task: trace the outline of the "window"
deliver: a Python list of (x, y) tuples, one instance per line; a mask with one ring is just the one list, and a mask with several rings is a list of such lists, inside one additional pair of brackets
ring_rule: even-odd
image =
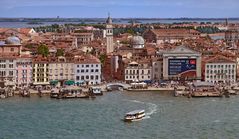
[(95, 66), (98, 67), (98, 64)]
[(93, 65), (92, 63), (91, 67), (95, 66)]
[(12, 76), (13, 76), (13, 71), (9, 71), (9, 75)]
[(13, 64), (9, 64), (9, 68), (13, 68)]
[(89, 72), (88, 68), (86, 71), (87, 72)]
[(94, 69), (91, 69), (91, 72), (94, 72)]
[(14, 50), (14, 48), (11, 48), (10, 51), (13, 52)]
[(209, 70), (207, 70), (207, 73), (209, 73)]
[(92, 75), (90, 76), (91, 80), (94, 80), (94, 76)]
[(89, 76), (87, 74), (86, 79), (89, 79)]
[(86, 65), (86, 67), (89, 67), (89, 65)]
[(77, 70), (77, 73), (81, 72), (79, 71), (81, 70)]
[(97, 76), (96, 74), (95, 79), (98, 80), (99, 78), (98, 74)]
[(81, 76), (81, 80), (84, 80), (84, 76)]
[(81, 73), (84, 73), (84, 70), (81, 70)]
[(79, 76), (76, 76), (76, 80), (79, 80)]

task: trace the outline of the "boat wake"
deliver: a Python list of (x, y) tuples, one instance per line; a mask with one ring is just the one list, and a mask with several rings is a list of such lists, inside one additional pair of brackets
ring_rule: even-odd
[(152, 103), (147, 103), (147, 104), (149, 107), (149, 112), (146, 113), (147, 116), (149, 116), (157, 112), (157, 105)]
[(128, 101), (141, 104), (144, 104), (148, 106), (148, 111), (146, 111), (145, 115), (147, 115), (143, 118), (146, 119), (150, 118), (151, 115), (157, 113), (157, 105), (153, 103), (149, 103), (136, 100), (128, 100)]

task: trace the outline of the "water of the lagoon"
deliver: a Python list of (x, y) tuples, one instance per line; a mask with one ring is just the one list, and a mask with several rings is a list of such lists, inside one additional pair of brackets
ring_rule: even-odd
[[(47, 26), (45, 25), (59, 24), (61, 25), (73, 23), (71, 24), (79, 24), (82, 22), (40, 22), (44, 24), (29, 24), (26, 22), (0, 22), (0, 27), (5, 28), (19, 28), (30, 27)], [(154, 19), (150, 20), (136, 20), (144, 24), (151, 23), (164, 23), (169, 24), (174, 23), (191, 22), (199, 22), (197, 23), (204, 22), (221, 23), (225, 22), (226, 21), (221, 19), (209, 20), (200, 20), (196, 19), (190, 20), (183, 20), (177, 19), (173, 20), (161, 19), (153, 20)], [(116, 24), (128, 24), (128, 21), (130, 20), (125, 20), (119, 21), (121, 20), (117, 20), (113, 22)], [(231, 20), (228, 22), (233, 23), (239, 23), (239, 20)], [(86, 23), (90, 23), (95, 24), (99, 22), (84, 22)]]
[[(75, 139), (239, 139), (239, 96), (234, 96), (230, 98), (194, 98), (190, 99), (182, 97), (173, 97), (167, 93), (151, 92), (121, 92), (115, 91), (107, 93), (103, 96), (98, 97), (94, 100), (74, 99), (76, 100), (61, 100), (51, 99), (47, 97), (39, 98), (37, 96), (29, 98), (21, 98), (17, 96), (11, 98), (0, 100), (0, 139)], [(121, 120), (125, 113), (137, 109), (146, 109), (147, 118), (141, 121), (130, 123), (125, 123)]]

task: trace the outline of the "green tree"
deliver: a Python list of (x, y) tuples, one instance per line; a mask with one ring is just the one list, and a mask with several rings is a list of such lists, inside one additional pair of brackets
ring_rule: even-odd
[(62, 49), (57, 49), (56, 55), (57, 57), (62, 56), (64, 56), (64, 50)]
[(43, 57), (47, 57), (49, 53), (49, 51), (48, 46), (47, 46), (43, 44), (42, 44), (38, 46), (37, 50), (37, 54), (39, 54), (43, 56)]
[(127, 31), (126, 32), (132, 35), (135, 35), (136, 34), (134, 30), (132, 29), (127, 29)]
[(102, 64), (104, 64), (106, 58), (106, 54), (101, 54), (99, 58)]

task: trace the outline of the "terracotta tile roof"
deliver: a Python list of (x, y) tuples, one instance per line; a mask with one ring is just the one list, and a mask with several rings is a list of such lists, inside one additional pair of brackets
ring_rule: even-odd
[(74, 63), (79, 64), (100, 64), (100, 60), (94, 56), (90, 55), (81, 56), (83, 55), (79, 56), (75, 56), (74, 59)]
[(25, 35), (29, 34), (29, 32), (33, 29), (31, 28), (0, 28), (0, 33), (3, 33), (9, 30), (15, 31), (22, 34), (27, 34)]
[(205, 61), (205, 63), (236, 63), (236, 61), (234, 60), (221, 55), (217, 55)]
[(153, 29), (152, 32), (156, 34), (158, 37), (171, 36), (171, 37), (176, 36), (186, 36), (194, 34), (199, 34), (201, 33), (197, 31), (192, 29)]

